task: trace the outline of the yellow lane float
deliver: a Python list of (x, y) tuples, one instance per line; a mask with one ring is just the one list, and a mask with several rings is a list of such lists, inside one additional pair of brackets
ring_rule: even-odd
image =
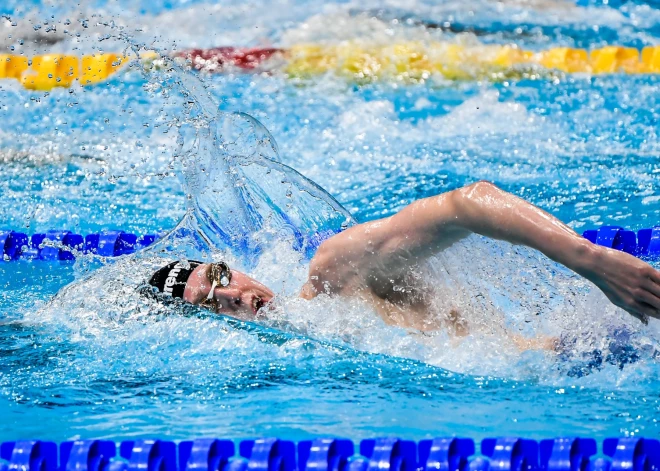
[(127, 58), (116, 54), (108, 53), (88, 55), (81, 58), (71, 55), (60, 55), (56, 54), (35, 56), (30, 59), (23, 56), (9, 55), (0, 55), (0, 78), (17, 80), (26, 88), (32, 90), (47, 91), (57, 87), (70, 87), (75, 81), (79, 81), (81, 85), (89, 85), (105, 81), (120, 68)]
[(27, 57), (4, 54), (0, 54), (0, 78), (8, 78), (20, 80), (22, 75), (29, 67)]
[[(493, 45), (411, 41), (386, 45), (376, 45), (355, 41), (346, 41), (335, 45), (301, 44), (286, 49), (225, 47), (180, 51), (175, 54), (175, 60), (197, 70), (210, 73), (223, 72), (246, 72), (257, 73), (281, 70), (291, 78), (304, 78), (330, 73), (361, 83), (379, 80), (409, 82), (420, 82), (435, 76), (450, 80), (469, 80), (478, 79), (499, 80), (524, 76), (535, 77), (550, 72), (594, 74), (660, 74), (660, 46), (645, 47), (640, 53), (639, 49), (616, 46), (609, 46), (591, 50), (561, 47), (538, 51), (523, 50), (515, 45)], [(46, 91), (58, 87), (69, 87), (77, 82), (84, 86), (103, 82), (123, 67), (131, 58), (119, 54), (105, 53), (78, 57), (70, 55), (41, 55), (30, 58), (9, 54), (0, 55), (0, 78), (17, 80), (27, 89)], [(160, 56), (154, 52), (141, 53), (139, 59), (147, 71), (158, 66)]]
[(404, 43), (385, 46), (365, 46), (359, 43), (345, 42), (338, 46), (298, 45), (287, 51), (288, 62), (283, 70), (290, 76), (301, 78), (332, 72), (358, 81), (383, 80), (419, 81), (436, 74), (451, 80), (466, 80), (483, 78), (497, 80), (510, 76), (536, 74), (546, 71), (559, 71), (565, 73), (603, 74), (621, 73), (630, 74), (660, 73), (660, 46), (647, 47), (640, 53), (639, 49), (614, 46), (609, 46), (588, 51), (584, 49), (561, 47), (535, 52), (523, 50), (514, 45), (464, 45), (452, 43)]

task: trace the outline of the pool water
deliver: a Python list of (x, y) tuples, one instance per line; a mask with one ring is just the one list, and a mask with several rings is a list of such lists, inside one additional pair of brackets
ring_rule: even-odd
[[(217, 316), (162, 313), (147, 316), (139, 301), (125, 299), (113, 275), (129, 279), (139, 258), (107, 265), (85, 256), (75, 263), (15, 262), (0, 264), (0, 441), (35, 437), (52, 439), (149, 437), (249, 437), (271, 435), (295, 440), (324, 434), (360, 438), (384, 434), (410, 437), (519, 435), (534, 438), (564, 435), (658, 435), (660, 368), (654, 358), (660, 336), (656, 322), (643, 329), (586, 283), (532, 251), (472, 237), (432, 261), (422, 274), (437, 288), (439, 309), (456, 304), (481, 328), (460, 344), (440, 332), (426, 336), (385, 325), (375, 313), (356, 302), (320, 297), (307, 303), (293, 295), (305, 275), (305, 262), (287, 247), (269, 246), (255, 263), (236, 261), (280, 292), (269, 323), (252, 325)], [(220, 111), (247, 113), (262, 122), (277, 143), (281, 160), (321, 186), (361, 222), (390, 215), (412, 201), (485, 179), (544, 208), (579, 231), (611, 223), (637, 230), (660, 222), (659, 78), (645, 75), (569, 76), (538, 80), (355, 84), (331, 75), (297, 82), (278, 74), (202, 76)], [(94, 87), (31, 92), (10, 81), (0, 83), (0, 227), (31, 233), (59, 227), (82, 233), (114, 228), (140, 233), (170, 230), (183, 218), (187, 203), (182, 164), (189, 142), (180, 138), (197, 123), (177, 84), (178, 74), (158, 71), (144, 76), (135, 68)], [(454, 40), (454, 35), (390, 22), (386, 18), (407, 16), (435, 22), (449, 21), (476, 32), (485, 44), (512, 41), (533, 49), (564, 45), (588, 47), (612, 43), (639, 47), (659, 42), (660, 10), (638, 2), (523, 3), (393, 2), (386, 8), (367, 2), (278, 2), (275, 7), (266, 2), (87, 2), (72, 10), (50, 2), (10, 2), (1, 7), (17, 26), (3, 25), (3, 42), (29, 54), (51, 50), (79, 53), (124, 48), (129, 43), (97, 33), (122, 26), (132, 41), (166, 47), (273, 44), (278, 46), (367, 36)], [(542, 334), (578, 337), (573, 353), (564, 357), (538, 352), (518, 353), (503, 337), (501, 325), (525, 335)], [(43, 20), (57, 24), (52, 43), (17, 42), (44, 33)], [(289, 187), (272, 177), (264, 188), (282, 200)], [(74, 18), (71, 36), (63, 32), (65, 18)], [(630, 348), (635, 355), (609, 355)]]

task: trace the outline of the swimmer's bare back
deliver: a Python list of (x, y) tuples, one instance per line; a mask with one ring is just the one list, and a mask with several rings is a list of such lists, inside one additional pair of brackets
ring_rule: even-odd
[(554, 217), (537, 207), (486, 182), (482, 181), (450, 192), (416, 201), (390, 217), (354, 226), (323, 242), (310, 264), (309, 277), (301, 292), (303, 298), (310, 299), (321, 293), (332, 295), (358, 296), (371, 302), (387, 323), (428, 331), (448, 327), (458, 335), (466, 334), (464, 322), (458, 313), (448, 317), (451, 325), (441, 325), (429, 316), (424, 294), (412, 289), (402, 289), (406, 275), (414, 266), (472, 233), (531, 247), (594, 283), (617, 306), (644, 322), (650, 317), (660, 318), (660, 272), (629, 254), (593, 244)]

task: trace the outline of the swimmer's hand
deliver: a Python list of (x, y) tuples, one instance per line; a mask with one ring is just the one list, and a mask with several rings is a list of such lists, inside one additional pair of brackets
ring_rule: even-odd
[(660, 272), (644, 262), (626, 253), (607, 248), (594, 245), (593, 257), (587, 267), (582, 274), (599, 287), (612, 303), (626, 311), (644, 323), (648, 324), (648, 317), (660, 318)]

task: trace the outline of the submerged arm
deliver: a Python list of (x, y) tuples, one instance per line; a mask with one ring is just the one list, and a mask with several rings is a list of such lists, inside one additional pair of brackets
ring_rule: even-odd
[(660, 272), (631, 255), (592, 244), (556, 218), (537, 207), (486, 182), (479, 182), (460, 189), (414, 202), (390, 218), (356, 226), (330, 240), (327, 248), (334, 252), (334, 260), (350, 258), (355, 261), (359, 253), (366, 250), (368, 255), (361, 258), (359, 268), (368, 272), (390, 272), (408, 267), (440, 251), (472, 233), (531, 247), (562, 264), (596, 284), (614, 304), (643, 320), (644, 316), (660, 317)]

